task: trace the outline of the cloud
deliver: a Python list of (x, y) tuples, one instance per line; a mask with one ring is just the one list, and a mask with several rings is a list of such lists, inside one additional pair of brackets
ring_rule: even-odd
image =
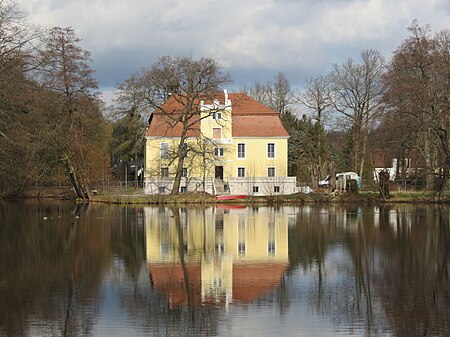
[(104, 86), (111, 87), (124, 80), (141, 67), (150, 65), (161, 55), (184, 55), (197, 57), (212, 57), (231, 72), (236, 81), (250, 84), (264, 76), (269, 81), (277, 71), (285, 72), (291, 81), (300, 82), (304, 76), (327, 71), (332, 63), (340, 63), (350, 57), (357, 58), (362, 50), (368, 48), (380, 50), (387, 58), (408, 34), (406, 29), (416, 17), (423, 24), (430, 23), (435, 31), (443, 29), (450, 20), (450, 0), (400, 0), (396, 1), (384, 0), (250, 0), (243, 1), (193, 0), (188, 1), (174, 0), (77, 0), (19, 0), (20, 4), (30, 15), (32, 22), (46, 26), (72, 26), (83, 41), (82, 46), (91, 52), (99, 81)]

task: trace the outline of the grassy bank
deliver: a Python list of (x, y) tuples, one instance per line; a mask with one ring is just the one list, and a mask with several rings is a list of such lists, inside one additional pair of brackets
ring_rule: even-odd
[(367, 203), (371, 204), (392, 203), (450, 203), (450, 193), (445, 194), (440, 200), (430, 192), (394, 192), (389, 199), (383, 200), (377, 192), (363, 192), (359, 194), (351, 194), (315, 193), (288, 195), (266, 196), (249, 196), (245, 199), (233, 200), (218, 200), (213, 196), (206, 194), (196, 194), (190, 193), (175, 195), (153, 195), (131, 194), (120, 194), (96, 195), (92, 201), (96, 202), (116, 204), (133, 204), (166, 205), (181, 205), (198, 204), (202, 205), (213, 204), (229, 204), (252, 205), (272, 205), (293, 204), (316, 203)]
[[(188, 193), (176, 195), (146, 195), (139, 193), (134, 189), (119, 192), (101, 193), (94, 195), (92, 202), (115, 204), (136, 204), (159, 205), (183, 205), (196, 204), (200, 205), (223, 204), (258, 205), (272, 205), (293, 204), (316, 203), (367, 203), (371, 204), (392, 203), (450, 203), (450, 192), (445, 193), (439, 200), (432, 192), (423, 191), (409, 192), (392, 192), (390, 198), (384, 200), (380, 196), (378, 192), (365, 191), (358, 194), (338, 194), (321, 191), (317, 193), (287, 195), (259, 196), (249, 196), (245, 199), (233, 200), (217, 200), (214, 196), (204, 193)], [(70, 188), (36, 188), (24, 192), (19, 198), (33, 198), (74, 199), (75, 195)]]

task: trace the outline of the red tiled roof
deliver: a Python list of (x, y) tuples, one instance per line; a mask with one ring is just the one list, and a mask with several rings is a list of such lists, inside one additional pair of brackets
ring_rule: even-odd
[[(281, 122), (278, 112), (271, 109), (258, 102), (244, 93), (230, 93), (227, 97), (231, 100), (232, 106), (232, 137), (288, 137), (289, 135)], [(176, 123), (166, 116), (156, 111), (152, 115), (149, 126), (146, 133), (147, 136), (155, 136), (160, 137), (164, 136), (171, 137), (176, 137), (180, 135), (182, 130), (182, 123)], [(181, 102), (177, 101), (174, 97), (170, 97), (161, 107), (161, 110), (166, 111), (174, 115), (179, 114), (183, 106)], [(200, 121), (196, 120), (192, 129), (188, 130), (188, 136), (198, 136), (200, 133)], [(219, 93), (215, 96), (223, 105), (225, 98), (224, 93)], [(206, 104), (212, 100), (205, 99)], [(198, 114), (193, 117), (197, 118)]]
[(288, 137), (289, 135), (283, 125), (278, 115), (246, 115), (242, 116), (238, 115), (239, 116), (233, 116), (233, 120), (232, 133), (233, 137)]
[[(246, 94), (244, 93), (229, 93), (228, 96), (232, 103), (233, 115), (278, 115), (278, 112), (271, 109), (260, 103)], [(223, 98), (222, 96), (219, 101), (223, 102), (224, 98), (224, 94), (222, 94)]]
[[(146, 132), (146, 136), (167, 137), (178, 137), (182, 134), (183, 126), (180, 122), (177, 123), (165, 115), (158, 113), (153, 113), (150, 124)], [(195, 122), (193, 126), (187, 131), (187, 136), (192, 137), (197, 137), (200, 133), (200, 126), (199, 115), (198, 118)]]

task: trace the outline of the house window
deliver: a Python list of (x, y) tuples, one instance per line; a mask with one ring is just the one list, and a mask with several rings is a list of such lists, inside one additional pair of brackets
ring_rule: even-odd
[(270, 158), (275, 158), (275, 143), (268, 143), (267, 146), (267, 157)]
[(279, 193), (280, 191), (280, 186), (274, 186), (274, 193)]
[(214, 155), (217, 157), (223, 157), (224, 155), (224, 148), (215, 148), (214, 151)]
[(168, 159), (169, 157), (169, 144), (167, 143), (160, 143), (160, 158), (163, 159)]
[(212, 114), (212, 118), (215, 120), (220, 120), (222, 119), (222, 115), (221, 112), (213, 112)]
[(238, 143), (237, 145), (238, 149), (238, 153), (237, 157), (242, 159), (245, 158), (246, 153), (245, 153), (246, 151), (245, 146), (246, 148), (245, 143)]
[(253, 193), (258, 193), (259, 191), (259, 187), (257, 186), (253, 186)]
[(161, 177), (168, 177), (169, 175), (169, 169), (166, 167), (162, 167), (161, 170)]
[(181, 186), (180, 189), (180, 193), (186, 193), (187, 191), (187, 187), (185, 186)]
[(188, 172), (187, 168), (182, 168), (182, 172), (181, 173), (182, 177), (187, 177), (188, 176)]
[(238, 167), (238, 177), (245, 177), (245, 167)]
[(213, 137), (214, 139), (218, 139), (222, 138), (221, 129), (222, 128), (213, 128)]
[(268, 177), (275, 177), (275, 167), (268, 167)]
[(164, 187), (158, 187), (158, 190), (159, 194), (165, 194), (165, 192), (166, 188)]

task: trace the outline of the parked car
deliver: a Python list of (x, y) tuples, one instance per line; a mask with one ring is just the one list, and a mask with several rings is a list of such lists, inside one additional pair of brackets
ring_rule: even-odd
[(330, 185), (331, 176), (329, 175), (324, 178), (324, 179), (319, 181), (318, 184), (319, 187), (328, 188)]

